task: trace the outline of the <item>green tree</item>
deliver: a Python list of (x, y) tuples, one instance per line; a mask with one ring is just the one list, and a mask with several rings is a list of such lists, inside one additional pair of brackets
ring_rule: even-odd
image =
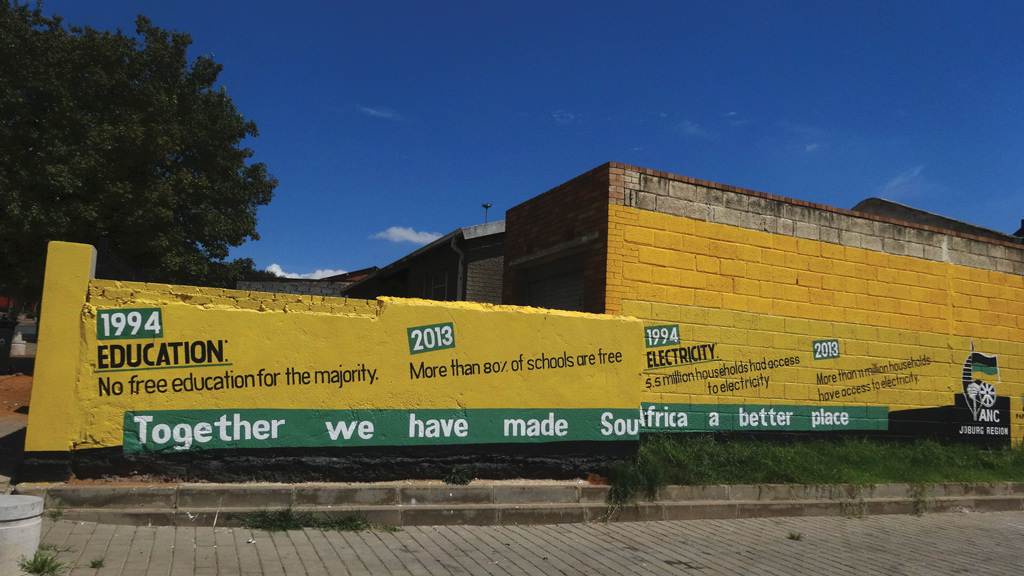
[(113, 252), (131, 266), (154, 270), (161, 281), (227, 287), (241, 274), (253, 270), (251, 259), (227, 260), (229, 248), (256, 238), (256, 210), (270, 202), (277, 183), (262, 163), (247, 163), (253, 151), (240, 145), (245, 137), (258, 135), (255, 123), (242, 117), (223, 87), (213, 88), (222, 67), (204, 55), (190, 62), (186, 53), (191, 41), (189, 34), (164, 31), (139, 15), (136, 36), (65, 26), (59, 16), (45, 17), (40, 10), (5, 0), (0, 5), (0, 247), (0, 293), (28, 296), (40, 294), (47, 241), (60, 240), (96, 244), (106, 237)]

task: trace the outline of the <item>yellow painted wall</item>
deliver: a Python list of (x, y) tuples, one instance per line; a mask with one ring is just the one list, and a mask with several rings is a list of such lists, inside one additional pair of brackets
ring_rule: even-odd
[(618, 311), (622, 300), (661, 302), (771, 314), (776, 316), (835, 321), (1013, 341), (1024, 341), (1024, 277), (908, 257), (735, 227), (610, 205), (608, 285), (617, 287), (610, 291), (607, 304), (609, 312)]
[[(818, 406), (879, 406), (893, 411), (952, 405), (957, 394), (962, 395), (962, 367), (971, 350), (998, 356), (999, 374), (995, 385), (998, 396), (1009, 397), (1011, 434), (1015, 443), (1024, 438), (1024, 343), (1024, 280), (1020, 276), (883, 253), (610, 205), (607, 311), (643, 318), (648, 326), (679, 325), (681, 346), (716, 342), (716, 360), (707, 364), (648, 368), (642, 382), (642, 402), (708, 405), (749, 403)], [(684, 382), (671, 374), (773, 358), (799, 358), (799, 365)], [(767, 386), (714, 392), (712, 387), (753, 375), (771, 377)], [(886, 373), (877, 373), (839, 381), (839, 374), (892, 363), (896, 383), (885, 384)], [(840, 357), (814, 360), (813, 342), (837, 339)], [(874, 381), (883, 386), (866, 390), (854, 387)], [(664, 377), (649, 388), (650, 376)], [(926, 365), (909, 361), (928, 357)]]
[[(173, 423), (214, 422), (221, 412), (270, 421), (275, 418), (302, 425), (305, 434), (325, 436), (297, 440), (308, 446), (327, 445), (325, 425), (345, 416), (375, 421), (378, 444), (408, 444), (408, 438), (399, 438), (413, 412), (422, 421), (431, 410), (450, 420), (470, 414), (470, 431), (456, 440), (501, 441), (504, 418), (567, 420), (561, 434), (547, 440), (617, 439), (601, 433), (603, 412), (635, 414), (640, 392), (632, 384), (641, 370), (641, 323), (635, 319), (467, 303), (446, 303), (386, 298), (373, 301), (95, 280), (84, 283), (77, 277), (63, 295), (50, 290), (67, 283), (66, 271), (82, 268), (81, 245), (52, 245), (50, 259), (63, 265), (49, 270), (43, 304), (47, 322), (59, 320), (67, 329), (60, 333), (42, 332), (26, 448), (33, 452), (119, 446), (139, 413), (157, 419), (148, 423), (151, 430), (164, 415), (174, 415)], [(453, 346), (414, 353), (410, 343), (412, 328), (448, 325)], [(137, 312), (133, 326), (142, 328), (155, 309), (160, 311), (160, 334), (131, 338), (130, 312)], [(118, 363), (122, 356), (114, 349), (143, 352), (144, 361), (134, 367)], [(197, 355), (186, 364), (184, 351), (198, 341)], [(201, 391), (189, 391), (191, 379), (206, 383)], [(44, 370), (50, 365), (71, 366), (59, 373)], [(532, 435), (514, 441), (538, 441), (545, 438)]]

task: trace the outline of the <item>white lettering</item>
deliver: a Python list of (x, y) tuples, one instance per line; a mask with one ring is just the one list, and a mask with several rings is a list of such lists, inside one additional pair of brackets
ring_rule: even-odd
[(620, 436), (636, 436), (639, 432), (640, 422), (639, 418), (627, 419), (615, 419), (612, 412), (604, 412), (601, 417), (601, 434), (607, 436), (611, 435)]
[(146, 436), (147, 428), (147, 424), (153, 420), (153, 416), (134, 416), (133, 421), (139, 425), (139, 429), (138, 438), (140, 444), (145, 444), (147, 441)]
[(212, 438), (212, 427), (210, 423), (202, 422), (197, 424), (194, 430), (194, 439), (201, 443), (209, 442)]
[(354, 433), (359, 422), (354, 420), (349, 426), (344, 422), (338, 422), (336, 428), (329, 422), (325, 423), (331, 440), (338, 440), (339, 434), (346, 440), (352, 439), (353, 432)]
[(543, 436), (550, 437), (558, 436), (560, 437), (568, 435), (568, 422), (563, 419), (557, 419), (552, 411), (544, 420), (533, 419), (527, 420), (517, 419), (504, 419), (504, 435), (507, 437), (539, 437)]
[[(279, 438), (285, 420), (258, 420), (251, 422), (241, 419), (241, 414), (234, 414), (234, 421), (228, 420), (228, 415), (223, 415), (215, 422), (200, 422), (193, 424), (181, 422), (175, 424), (157, 423), (150, 428), (149, 424), (154, 421), (154, 416), (134, 416), (133, 421), (138, 424), (138, 438), (141, 445), (163, 445), (174, 441), (174, 450), (189, 450), (195, 442), (206, 443), (212, 441), (215, 437), (224, 442), (242, 439), (266, 440)], [(372, 437), (372, 423), (368, 431)], [(214, 428), (218, 429), (215, 436)]]
[(187, 424), (181, 423), (174, 426), (172, 433), (173, 439), (180, 445), (174, 446), (175, 450), (187, 450), (192, 444), (192, 428)]
[(822, 408), (811, 413), (811, 419), (812, 429), (821, 426), (848, 426), (850, 421), (848, 412), (833, 412)]
[(413, 412), (410, 416), (409, 435), (410, 438), (421, 437), (431, 438), (450, 437), (453, 435), (460, 437), (466, 437), (468, 434), (468, 421), (464, 419), (436, 419), (418, 420)]

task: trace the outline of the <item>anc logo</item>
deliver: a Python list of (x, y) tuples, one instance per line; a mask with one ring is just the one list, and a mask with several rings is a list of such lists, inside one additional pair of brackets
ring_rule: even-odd
[(975, 421), (998, 421), (998, 417), (993, 418), (994, 414), (992, 409), (996, 402), (997, 396), (994, 384), (991, 382), (999, 383), (998, 360), (996, 355), (989, 355), (974, 351), (974, 347), (972, 342), (972, 350), (964, 362), (962, 382), (963, 388), (963, 395)]

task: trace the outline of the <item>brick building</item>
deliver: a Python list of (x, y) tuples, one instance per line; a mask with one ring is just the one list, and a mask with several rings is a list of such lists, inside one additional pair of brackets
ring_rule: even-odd
[[(610, 162), (508, 210), (506, 218), (504, 303), (633, 316), (646, 321), (648, 367), (641, 378), (643, 410), (689, 413), (687, 431), (806, 431), (855, 430), (1003, 442), (1024, 436), (1024, 247), (1019, 236), (1000, 233), (877, 199), (862, 203), (859, 210), (846, 210)], [(661, 431), (648, 421), (643, 429)]]
[(385, 266), (345, 289), (344, 296), (370, 299), (382, 296), (421, 298), (443, 301), (469, 301), (500, 304), (501, 299), (503, 248), (505, 221), (499, 221), (458, 229)]
[[(836, 208), (610, 162), (508, 210), (506, 221), (504, 303), (545, 305), (544, 295), (556, 291), (549, 284), (572, 288), (582, 310), (597, 313), (620, 313), (623, 300), (657, 301), (782, 313), (798, 308), (812, 316), (824, 315), (822, 305), (853, 309), (872, 308), (875, 314), (895, 314), (894, 295), (873, 292), (857, 301), (855, 287), (839, 285), (848, 267), (829, 264), (849, 250), (864, 251), (863, 257), (877, 262), (887, 260), (880, 255), (911, 258), (1019, 276), (1024, 274), (1024, 251), (1021, 237), (988, 230), (879, 199), (860, 203), (864, 212)], [(790, 247), (808, 252), (801, 258), (787, 255)], [(544, 275), (549, 268), (563, 271), (559, 276)], [(827, 283), (821, 274), (834, 271)], [(787, 294), (786, 285), (799, 288)]]

